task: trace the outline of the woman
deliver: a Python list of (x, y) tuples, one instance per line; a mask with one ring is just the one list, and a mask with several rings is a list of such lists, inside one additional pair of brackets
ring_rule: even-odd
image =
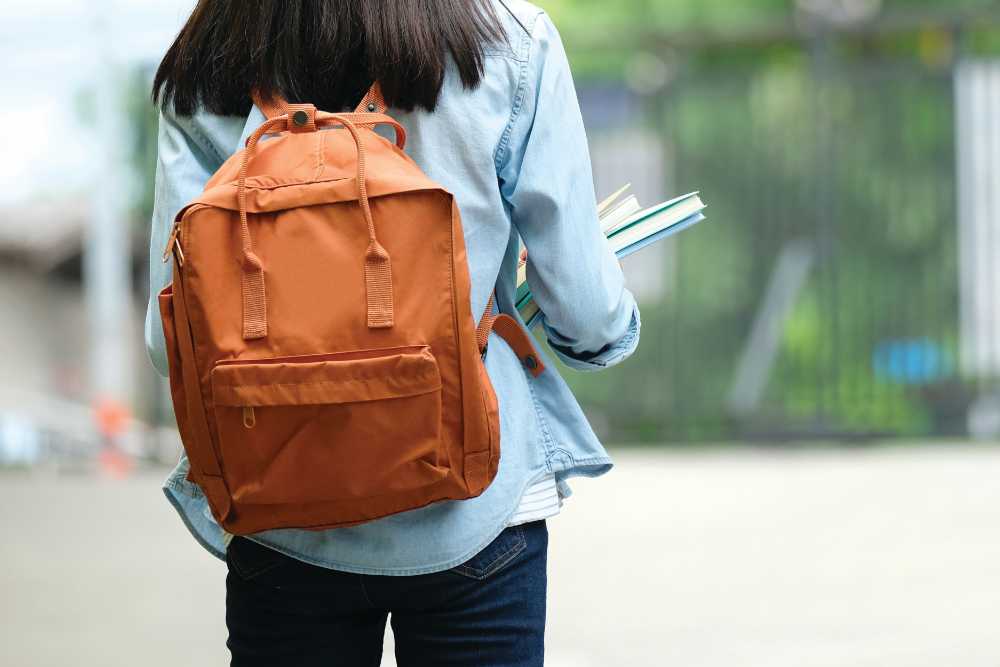
[[(528, 251), (527, 275), (550, 347), (565, 364), (580, 371), (607, 368), (632, 354), (639, 340), (639, 312), (599, 228), (586, 139), (568, 63), (556, 29), (541, 10), (520, 0), (201, 0), (159, 67), (153, 93), (161, 109), (156, 195), (151, 246), (151, 298), (146, 321), (146, 343), (157, 370), (167, 372), (156, 294), (171, 280), (170, 267), (160, 261), (174, 214), (200, 192), (210, 176), (265, 119), (250, 100), (253, 89), (334, 112), (352, 109), (377, 79), (391, 111), (409, 133), (409, 156), (432, 178), (454, 194), (461, 210), (471, 274), (473, 312), (481, 312), (495, 286), (499, 309), (512, 315), (520, 240)], [(358, 526), (325, 531), (281, 529), (232, 539), (215, 523), (199, 487), (186, 479), (189, 464), (184, 457), (165, 483), (165, 492), (195, 537), (210, 552), (227, 562), (227, 621), (233, 665), (379, 665), (386, 619), (390, 613), (399, 665), (542, 665), (545, 616), (547, 519), (559, 512), (570, 476), (597, 476), (612, 464), (564, 382), (551, 366), (529, 384), (519, 360), (503, 343), (494, 342), (485, 362), (501, 408), (501, 461), (498, 476), (481, 496), (466, 501), (444, 502)]]

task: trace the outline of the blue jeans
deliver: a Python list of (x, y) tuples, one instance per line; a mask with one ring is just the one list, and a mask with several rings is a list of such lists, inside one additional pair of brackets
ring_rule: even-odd
[(398, 667), (531, 667), (543, 665), (546, 588), (547, 530), (544, 520), (505, 529), (492, 543), (467, 562), (445, 572), (407, 577), (358, 575), (312, 566), (242, 538), (233, 538), (227, 553), (227, 622), (233, 667), (280, 666), (285, 667), (379, 667), (386, 621), (391, 616)]

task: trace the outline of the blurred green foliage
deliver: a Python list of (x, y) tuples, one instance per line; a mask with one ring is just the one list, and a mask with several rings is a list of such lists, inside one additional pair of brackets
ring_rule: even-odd
[[(977, 24), (959, 36), (930, 22), (907, 31), (840, 38), (733, 46), (722, 39), (697, 52), (662, 54), (681, 63), (664, 89), (646, 98), (646, 124), (662, 143), (672, 175), (662, 196), (699, 189), (709, 205), (709, 222), (683, 234), (666, 265), (676, 287), (662, 302), (643, 304), (643, 345), (631, 361), (599, 376), (564, 373), (600, 428), (611, 439), (637, 441), (728, 439), (750, 434), (925, 435), (962, 433), (971, 388), (957, 378), (958, 294), (953, 68), (959, 53), (1000, 53), (996, 24)], [(629, 61), (641, 49), (669, 49), (670, 36), (690, 30), (732, 34), (792, 18), (791, 2), (596, 2), (565, 0), (543, 3), (560, 25), (579, 79), (626, 76)], [(816, 254), (810, 276), (781, 329), (779, 354), (754, 413), (736, 418), (726, 404), (737, 366), (783, 246), (793, 241), (806, 241)], [(906, 359), (917, 378), (899, 377), (881, 367), (880, 356), (912, 348), (915, 340), (928, 348), (925, 356)], [(886, 2), (886, 11), (930, 9), (940, 13), (991, 4), (990, 2)], [(601, 40), (607, 34), (629, 35), (629, 39)]]
[[(694, 34), (721, 36), (791, 24), (796, 16), (796, 0), (617, 0), (611, 3), (604, 0), (536, 0), (537, 4), (548, 12), (561, 32), (578, 78), (620, 78), (635, 55), (658, 41), (669, 46), (673, 38)], [(883, 0), (881, 13), (885, 15), (904, 12), (955, 12), (996, 6), (996, 0)], [(992, 31), (985, 39), (992, 42), (997, 37)], [(748, 55), (741, 53), (739, 59), (745, 59)]]
[(132, 203), (133, 217), (143, 229), (147, 227), (153, 211), (154, 183), (157, 155), (158, 111), (151, 101), (149, 90), (150, 74), (146, 68), (138, 68), (128, 73), (123, 86), (126, 111), (132, 122), (132, 130), (128, 147), (129, 159), (133, 166), (133, 173), (147, 175), (137, 185)]

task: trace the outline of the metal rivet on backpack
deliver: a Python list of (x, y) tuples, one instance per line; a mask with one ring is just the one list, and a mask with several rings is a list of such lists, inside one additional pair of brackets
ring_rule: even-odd
[(369, 103), (367, 107), (368, 111), (371, 112), (375, 112), (377, 108), (376, 104), (374, 103)]
[(308, 114), (304, 110), (299, 110), (294, 113), (292, 118), (295, 125), (302, 127), (308, 124), (309, 118)]
[(537, 368), (538, 364), (537, 360), (534, 355), (530, 354), (524, 358), (524, 364), (529, 370), (533, 370)]

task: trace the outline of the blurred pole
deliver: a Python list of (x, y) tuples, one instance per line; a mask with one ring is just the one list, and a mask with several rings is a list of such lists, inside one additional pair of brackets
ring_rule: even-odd
[(85, 242), (83, 268), (85, 299), (89, 321), (90, 351), (89, 367), (91, 396), (130, 405), (133, 393), (132, 353), (130, 250), (128, 223), (130, 193), (126, 151), (129, 127), (125, 117), (121, 76), (113, 48), (115, 41), (110, 18), (113, 14), (113, 2), (92, 1), (92, 30), (96, 68), (94, 82), (97, 145), (93, 154), (92, 215)]
[(814, 250), (809, 242), (801, 240), (793, 240), (785, 243), (778, 258), (761, 306), (758, 311), (738, 365), (727, 401), (730, 413), (739, 417), (750, 417), (757, 409), (766, 389), (779, 353), (783, 334), (787, 328), (788, 320), (805, 286), (814, 261)]

